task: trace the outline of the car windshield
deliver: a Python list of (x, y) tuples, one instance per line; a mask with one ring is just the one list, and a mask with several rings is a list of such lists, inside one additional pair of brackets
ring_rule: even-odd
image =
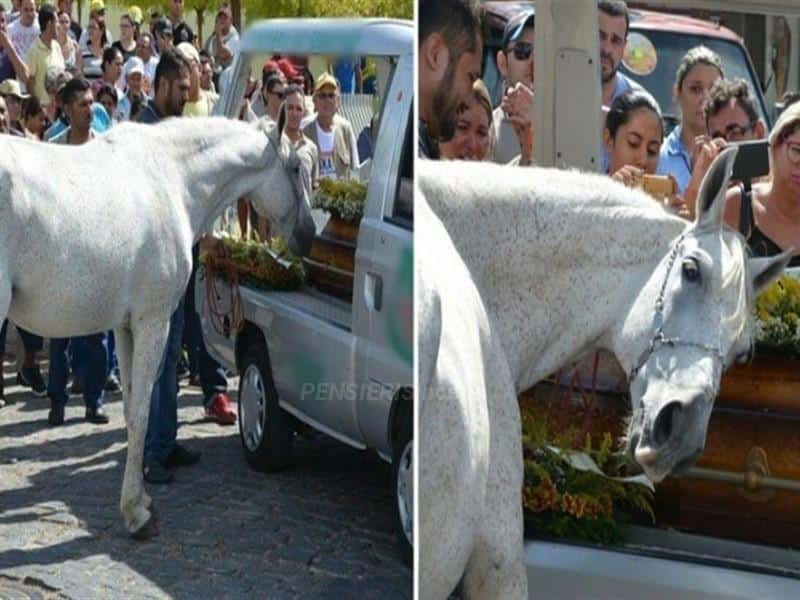
[[(742, 78), (748, 83), (754, 98), (760, 99), (761, 95), (758, 90), (758, 83), (754, 78), (746, 56), (741, 47), (730, 41), (700, 36), (661, 31), (637, 30), (632, 27), (629, 37), (629, 44), (639, 36), (644, 36), (655, 49), (655, 68), (648, 74), (644, 75), (633, 73), (624, 62), (620, 69), (623, 73), (638, 82), (656, 98), (666, 119), (669, 128), (675, 124), (680, 112), (672, 92), (675, 81), (675, 75), (680, 62), (687, 51), (696, 46), (705, 45), (718, 54), (722, 62), (724, 74), (727, 79)], [(761, 119), (769, 126), (770, 120), (766, 117), (763, 103), (759, 100), (756, 104)]]

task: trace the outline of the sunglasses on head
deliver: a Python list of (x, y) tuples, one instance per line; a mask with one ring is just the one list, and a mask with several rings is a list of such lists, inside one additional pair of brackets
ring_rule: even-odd
[(533, 53), (534, 47), (532, 43), (523, 41), (516, 42), (511, 51), (516, 59), (521, 61), (528, 60)]

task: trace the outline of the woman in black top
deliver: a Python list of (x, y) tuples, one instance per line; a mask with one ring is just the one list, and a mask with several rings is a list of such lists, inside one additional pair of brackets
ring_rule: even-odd
[(777, 254), (788, 248), (795, 248), (795, 254), (789, 266), (800, 266), (800, 103), (795, 103), (786, 109), (775, 125), (769, 137), (770, 175), (767, 181), (755, 184), (749, 192), (742, 186), (735, 186), (729, 190), (727, 196), (725, 220), (730, 226), (738, 229), (746, 238), (753, 254), (757, 256), (769, 256)]
[(127, 62), (128, 59), (136, 54), (137, 42), (135, 38), (135, 30), (133, 21), (128, 14), (124, 14), (120, 19), (120, 31), (121, 33), (120, 40), (114, 42), (112, 46), (120, 51), (123, 57), (123, 63)]

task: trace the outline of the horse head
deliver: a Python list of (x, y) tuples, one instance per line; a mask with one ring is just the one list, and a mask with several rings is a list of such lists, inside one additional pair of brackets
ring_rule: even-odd
[(629, 373), (632, 413), (627, 432), (628, 453), (653, 481), (688, 470), (704, 448), (708, 423), (723, 371), (734, 363), (750, 360), (754, 346), (753, 297), (781, 274), (791, 257), (792, 250), (771, 258), (750, 258), (743, 236), (723, 226), (725, 197), (737, 148), (731, 147), (718, 156), (703, 180), (697, 202), (696, 219), (672, 244), (670, 252), (660, 262), (644, 286), (623, 326), (635, 348), (641, 349)]
[(272, 231), (282, 236), (287, 242), (291, 251), (300, 256), (306, 256), (310, 250), (316, 231), (315, 223), (311, 214), (310, 199), (312, 184), (313, 156), (310, 150), (302, 146), (295, 148), (285, 137), (280, 135), (277, 126), (263, 119), (257, 122), (256, 127), (264, 133), (268, 140), (266, 151), (275, 153), (278, 160), (269, 161), (267, 170), (261, 184), (249, 194), (248, 198), (259, 213), (269, 217)]

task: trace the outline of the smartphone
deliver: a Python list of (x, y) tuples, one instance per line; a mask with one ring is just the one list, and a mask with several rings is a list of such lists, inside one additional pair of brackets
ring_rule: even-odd
[(656, 175), (644, 174), (642, 177), (642, 187), (645, 192), (657, 199), (662, 199), (667, 198), (676, 193), (674, 180), (667, 175)]
[(757, 140), (737, 143), (738, 151), (733, 168), (732, 180), (745, 180), (758, 178), (768, 174), (770, 169), (769, 165), (768, 140)]

